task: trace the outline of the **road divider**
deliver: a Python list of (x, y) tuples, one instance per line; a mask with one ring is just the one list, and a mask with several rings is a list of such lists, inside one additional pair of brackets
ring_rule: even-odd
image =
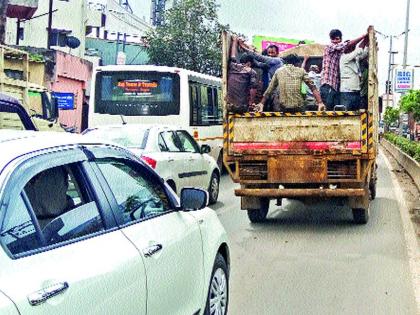
[(397, 161), (406, 171), (410, 176), (413, 180), (419, 190), (420, 190), (420, 164), (408, 155), (402, 151), (397, 147), (387, 140), (382, 138), (381, 144)]

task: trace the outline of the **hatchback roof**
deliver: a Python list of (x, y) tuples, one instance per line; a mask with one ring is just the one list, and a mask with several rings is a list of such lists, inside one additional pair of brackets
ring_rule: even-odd
[[(91, 141), (87, 136), (86, 138), (79, 135), (61, 132), (52, 132), (28, 131), (6, 130), (0, 130), (0, 169), (6, 164), (17, 157), (28, 153), (44, 149), (70, 145), (85, 144), (93, 144), (99, 142)], [(100, 143), (105, 143), (101, 141)]]
[(104, 125), (98, 126), (91, 128), (89, 128), (89, 130), (102, 129), (123, 128), (130, 128), (149, 129), (153, 128), (164, 129), (168, 129), (166, 128), (173, 129), (185, 129), (181, 127), (176, 125), (172, 125), (168, 124), (169, 125), (155, 124), (132, 124), (128, 123), (130, 124), (120, 124)]

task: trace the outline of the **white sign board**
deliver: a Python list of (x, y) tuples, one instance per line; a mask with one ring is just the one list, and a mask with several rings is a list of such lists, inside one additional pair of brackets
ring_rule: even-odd
[(401, 68), (397, 68), (395, 71), (395, 91), (398, 92), (409, 91), (407, 90), (413, 89), (414, 79), (414, 69), (407, 68), (405, 69)]

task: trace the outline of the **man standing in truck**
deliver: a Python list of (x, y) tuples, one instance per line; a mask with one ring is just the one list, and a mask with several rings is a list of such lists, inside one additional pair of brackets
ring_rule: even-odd
[(319, 92), (313, 82), (309, 77), (305, 70), (300, 67), (300, 61), (297, 55), (291, 54), (284, 58), (285, 65), (276, 71), (272, 79), (268, 88), (264, 94), (260, 104), (257, 105), (258, 108), (262, 108), (267, 100), (276, 89), (279, 92), (280, 100), (279, 108), (274, 108), (275, 111), (290, 112), (300, 112), (304, 111), (304, 99), (301, 93), (301, 88), (303, 81), (307, 85), (312, 92), (316, 100), (319, 110), (323, 109), (324, 105), (322, 102)]
[(362, 73), (360, 65), (360, 60), (367, 57), (368, 53), (367, 43), (368, 44), (366, 36), (359, 46), (355, 48), (352, 46), (347, 46), (344, 51), (340, 59), (340, 104), (345, 105), (347, 110), (354, 111), (361, 109), (361, 83)]
[(228, 80), (227, 105), (228, 111), (235, 113), (244, 113), (250, 110), (254, 104), (258, 83), (256, 71), (251, 68), (253, 61), (252, 56), (246, 54), (241, 56), (239, 64), (237, 60), (237, 51), (238, 41), (236, 37), (234, 37), (232, 43), (229, 65)]
[(329, 34), (331, 43), (325, 47), (323, 56), (322, 71), (321, 86), (320, 90), (322, 99), (326, 106), (326, 110), (333, 110), (335, 105), (340, 104), (340, 71), (339, 66), (340, 58), (346, 46), (354, 46), (367, 35), (365, 34), (351, 41), (342, 42), (342, 32), (337, 29), (332, 29)]
[[(266, 50), (267, 54), (266, 56), (262, 54), (257, 53), (249, 46), (242, 40), (239, 40), (239, 46), (243, 49), (255, 59), (258, 62), (267, 66), (268, 66), (267, 74), (268, 76), (267, 85), (268, 85), (274, 76), (275, 72), (285, 64), (283, 58), (279, 57), (279, 49), (276, 45), (272, 44), (268, 46)], [(279, 96), (276, 90), (266, 104), (264, 110), (269, 111), (274, 110), (279, 107)], [(264, 86), (265, 91), (268, 86)]]

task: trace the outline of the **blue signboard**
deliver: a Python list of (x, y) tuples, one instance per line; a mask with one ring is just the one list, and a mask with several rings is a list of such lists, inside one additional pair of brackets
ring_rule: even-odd
[(406, 91), (407, 91), (413, 88), (413, 79), (414, 73), (413, 69), (402, 69), (400, 68), (395, 70), (395, 91), (399, 92)]
[(52, 95), (53, 99), (57, 102), (58, 108), (62, 110), (70, 110), (74, 109), (74, 95), (73, 93), (69, 93), (53, 92)]

